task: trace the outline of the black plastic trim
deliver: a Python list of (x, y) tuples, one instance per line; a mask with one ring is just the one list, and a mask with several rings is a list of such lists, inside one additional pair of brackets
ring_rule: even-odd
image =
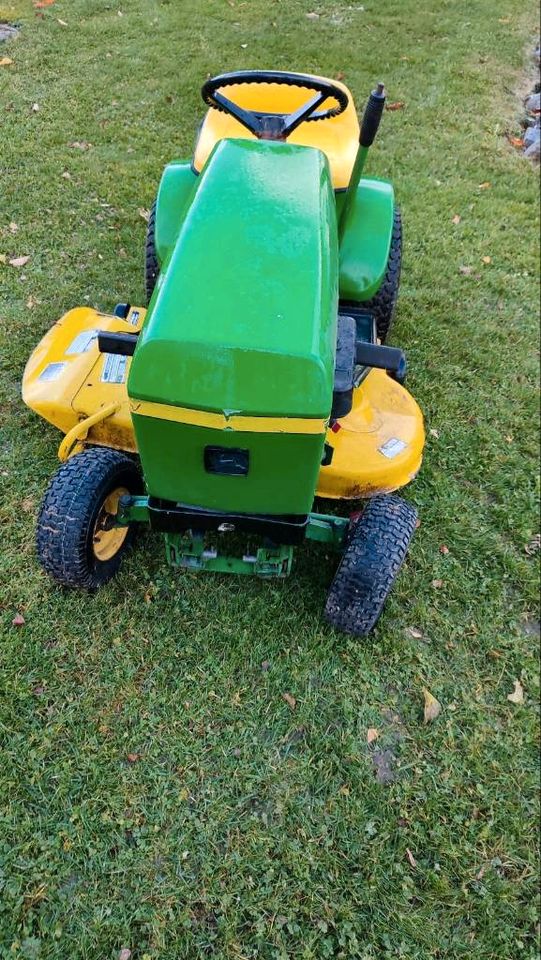
[(304, 541), (308, 519), (308, 515), (256, 515), (214, 511), (150, 497), (148, 503), (148, 508), (151, 527), (156, 530), (164, 532), (180, 532), (188, 530), (207, 531), (217, 531), (222, 524), (234, 527), (235, 532), (256, 534), (269, 538), (275, 543), (294, 545)]

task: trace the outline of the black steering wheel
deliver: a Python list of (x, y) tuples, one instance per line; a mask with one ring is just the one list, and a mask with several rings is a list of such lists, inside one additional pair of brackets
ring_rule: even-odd
[[(347, 107), (349, 100), (347, 93), (340, 87), (327, 80), (308, 75), (277, 71), (252, 70), (227, 73), (211, 78), (204, 83), (201, 91), (204, 102), (209, 106), (219, 111), (228, 113), (260, 139), (284, 141), (303, 122), (321, 120), (340, 115)], [(300, 87), (316, 93), (313, 97), (292, 113), (264, 113), (243, 108), (218, 91), (227, 87), (253, 83), (258, 84), (276, 84)], [(329, 98), (335, 99), (336, 106), (317, 111), (318, 107)]]

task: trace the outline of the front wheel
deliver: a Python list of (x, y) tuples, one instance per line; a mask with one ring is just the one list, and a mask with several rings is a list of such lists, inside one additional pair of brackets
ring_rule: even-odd
[(142, 479), (136, 461), (122, 452), (102, 447), (94, 447), (74, 456), (61, 466), (49, 484), (40, 511), (37, 528), (37, 552), (41, 565), (58, 582), (65, 586), (94, 589), (104, 584), (114, 576), (133, 538), (133, 530), (128, 526), (114, 526), (120, 497), (126, 494), (136, 494), (142, 492)]
[(416, 527), (417, 515), (415, 508), (397, 496), (385, 495), (369, 500), (361, 516), (351, 528), (340, 564), (328, 594), (325, 610), (325, 616), (329, 623), (340, 631), (359, 637), (366, 636), (374, 626), (379, 618), (386, 600), (406, 556), (410, 542)]

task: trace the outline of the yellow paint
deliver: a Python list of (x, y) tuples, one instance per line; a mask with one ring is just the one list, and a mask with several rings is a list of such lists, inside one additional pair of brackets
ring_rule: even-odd
[[(78, 308), (69, 312), (48, 332), (30, 357), (23, 377), (23, 399), (31, 408), (66, 434), (76, 429), (60, 448), (73, 454), (85, 441), (136, 453), (136, 446), (126, 384), (103, 383), (101, 379), (105, 358), (98, 351), (95, 341), (85, 353), (70, 355), (66, 353), (76, 336), (85, 330), (138, 331), (145, 315), (144, 308), (132, 308), (141, 314), (136, 325), (88, 308)], [(424, 441), (423, 419), (420, 409), (408, 392), (383, 371), (372, 370), (354, 393), (353, 409), (340, 423), (338, 433), (328, 428), (326, 440), (334, 449), (332, 463), (320, 471), (317, 495), (328, 498), (358, 498), (398, 489), (410, 482), (420, 468)], [(223, 415), (160, 405), (133, 403), (133, 410), (147, 415), (170, 416), (188, 423), (240, 431), (321, 433), (325, 428), (324, 421), (315, 419), (243, 417), (236, 415), (227, 418)], [(392, 438), (406, 442), (406, 446), (395, 458), (387, 459), (379, 449)], [(55, 381), (40, 381), (39, 376), (49, 363), (65, 363), (60, 375)]]
[[(343, 83), (333, 80), (334, 84), (347, 92), (350, 103), (341, 115), (321, 121), (305, 122), (288, 137), (288, 142), (320, 149), (329, 160), (334, 189), (342, 189), (348, 186), (358, 147), (359, 125), (351, 93)], [(308, 101), (310, 94), (306, 89), (277, 84), (233, 85), (227, 89), (227, 96), (242, 107), (265, 112), (292, 112)], [(231, 116), (211, 108), (205, 116), (197, 141), (194, 156), (194, 166), (197, 171), (201, 171), (216, 143), (223, 138), (237, 138), (254, 139), (254, 135)], [(335, 102), (331, 98), (319, 107), (323, 109)]]
[(238, 432), (317, 434), (325, 433), (327, 421), (322, 419), (275, 417), (256, 417), (233, 414), (228, 417), (221, 414), (145, 401), (130, 401), (131, 413), (193, 425), (223, 430), (232, 430)]
[[(326, 440), (334, 449), (331, 465), (321, 468), (317, 492), (320, 497), (354, 499), (392, 491), (404, 486), (412, 480), (420, 468), (425, 437), (422, 413), (415, 401), (404, 387), (394, 381), (384, 371), (373, 369), (355, 391), (352, 411), (339, 422), (340, 428), (336, 433), (329, 428)], [(381, 451), (381, 447), (393, 438), (407, 444), (399, 454), (389, 460)]]
[(120, 408), (120, 404), (111, 404), (101, 408), (94, 414), (82, 420), (68, 431), (61, 443), (58, 452), (58, 458), (63, 462), (67, 460), (70, 456), (83, 450), (84, 446), (83, 441), (87, 439), (90, 429), (115, 414)]
[[(103, 422), (99, 421), (90, 426), (88, 437), (90, 442), (130, 451), (136, 450), (125, 382), (120, 384), (104, 383), (101, 379), (106, 358), (99, 353), (96, 340), (92, 341), (85, 352), (70, 353), (76, 338), (97, 329), (113, 332), (136, 332), (140, 329), (146, 312), (144, 308), (133, 307), (127, 320), (101, 313), (89, 307), (80, 307), (69, 311), (48, 331), (30, 356), (23, 375), (22, 394), (24, 402), (39, 415), (66, 434), (84, 420), (112, 404), (117, 406), (116, 412)], [(40, 378), (50, 364), (63, 364), (54, 380)], [(126, 375), (132, 358), (127, 358)], [(139, 315), (136, 322), (132, 322), (138, 311)]]
[(93, 552), (98, 560), (105, 562), (113, 558), (121, 548), (127, 536), (129, 529), (128, 525), (116, 527), (110, 525), (118, 513), (118, 505), (121, 496), (129, 494), (129, 490), (124, 487), (118, 487), (107, 496), (97, 517), (93, 533)]

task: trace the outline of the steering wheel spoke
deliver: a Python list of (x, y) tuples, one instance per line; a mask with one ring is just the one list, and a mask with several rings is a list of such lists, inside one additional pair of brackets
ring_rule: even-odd
[[(302, 123), (337, 116), (346, 109), (349, 99), (345, 90), (330, 81), (313, 76), (275, 71), (242, 71), (217, 76), (205, 82), (202, 88), (202, 98), (212, 108), (228, 113), (260, 139), (285, 140)], [(316, 93), (306, 103), (290, 113), (265, 113), (244, 108), (230, 99), (221, 92), (225, 87), (256, 83), (286, 85), (299, 87)], [(319, 111), (316, 109), (328, 100), (334, 100), (336, 105)]]

